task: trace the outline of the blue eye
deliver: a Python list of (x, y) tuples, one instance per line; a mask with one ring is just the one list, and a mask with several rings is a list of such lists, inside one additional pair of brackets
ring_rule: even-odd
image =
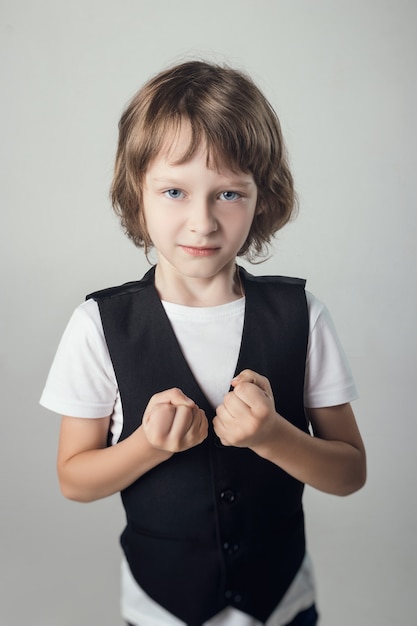
[(224, 200), (229, 201), (237, 200), (240, 196), (241, 195), (236, 192), (232, 191), (225, 191), (220, 194), (220, 198)]
[(182, 197), (183, 193), (181, 190), (177, 189), (173, 188), (175, 189), (170, 189), (164, 192), (165, 193), (163, 194), (172, 199), (177, 199), (181, 197)]

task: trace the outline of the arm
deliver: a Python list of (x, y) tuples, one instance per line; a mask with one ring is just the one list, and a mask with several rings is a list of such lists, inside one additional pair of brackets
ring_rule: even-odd
[(364, 485), (366, 478), (366, 458), (364, 446), (350, 404), (307, 410), (307, 415), (313, 425), (314, 437), (302, 431), (283, 418), (276, 411), (269, 381), (255, 372), (246, 369), (232, 383), (234, 390), (225, 396), (224, 402), (217, 410), (217, 414), (213, 424), (216, 432), (224, 445), (229, 445), (249, 447), (260, 456), (274, 463), (298, 480), (325, 492), (337, 495), (347, 495), (356, 491)]
[(149, 470), (168, 459), (175, 453), (185, 450), (202, 442), (207, 435), (207, 420), (203, 411), (198, 407), (178, 389), (171, 389), (153, 396), (146, 408), (141, 426), (124, 440), (111, 447), (106, 446), (110, 418), (87, 419), (63, 416), (61, 426), (57, 466), (60, 485), (63, 495), (70, 499), (82, 502), (91, 501), (111, 495), (127, 487)]

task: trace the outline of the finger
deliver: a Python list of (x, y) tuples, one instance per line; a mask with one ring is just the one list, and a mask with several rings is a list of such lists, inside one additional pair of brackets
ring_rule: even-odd
[(246, 369), (236, 376), (231, 382), (232, 386), (235, 388), (239, 385), (243, 383), (247, 383), (252, 384), (256, 386), (261, 389), (264, 393), (270, 397), (272, 397), (272, 391), (269, 380), (265, 377), (252, 370)]
[(231, 417), (224, 404), (217, 407), (215, 416), (213, 419), (213, 427), (215, 431), (218, 427), (227, 430), (227, 422)]
[(173, 421), (172, 419), (171, 428), (168, 436), (173, 439), (180, 440), (185, 437), (192, 427), (194, 419), (194, 412), (192, 408), (183, 404), (181, 404), (175, 408), (175, 415)]
[(197, 406), (193, 400), (184, 393), (180, 388), (174, 388), (169, 391), (170, 402), (175, 406), (184, 405), (191, 408), (195, 408)]
[(206, 416), (204, 410), (200, 409), (198, 409), (199, 419), (199, 421), (195, 420), (194, 424), (196, 428), (196, 434), (197, 434), (200, 441), (202, 441), (207, 437), (208, 433), (208, 421)]
[(222, 444), (223, 445), (231, 445), (229, 439), (231, 432), (227, 427), (227, 426), (218, 413), (217, 413), (212, 422), (214, 431)]
[(150, 407), (156, 404), (163, 403), (169, 403), (175, 406), (184, 405), (191, 407), (196, 406), (194, 401), (185, 394), (181, 389), (177, 388), (171, 388), (155, 394), (151, 398), (149, 402)]
[(144, 421), (145, 427), (149, 427), (162, 438), (166, 437), (170, 433), (175, 416), (176, 410), (174, 406), (168, 403), (157, 403), (147, 411), (144, 417)]
[[(251, 396), (250, 391), (254, 389), (253, 385), (245, 383), (241, 383), (233, 392), (229, 392), (224, 398), (223, 406), (223, 410), (220, 411), (223, 418), (224, 423), (227, 424), (227, 421), (231, 419), (233, 420), (242, 415), (243, 412), (247, 411), (250, 406)], [(244, 392), (246, 387), (246, 393)]]
[(193, 413), (191, 426), (185, 434), (185, 437), (194, 440), (202, 441), (207, 437), (208, 431), (208, 421), (205, 414), (204, 410), (195, 407), (192, 411)]
[(202, 443), (208, 434), (208, 422), (206, 417), (204, 411), (196, 407), (190, 411), (188, 407), (181, 406), (177, 408), (177, 412), (172, 429), (169, 435), (169, 440), (172, 446), (176, 451), (188, 449), (188, 448)]

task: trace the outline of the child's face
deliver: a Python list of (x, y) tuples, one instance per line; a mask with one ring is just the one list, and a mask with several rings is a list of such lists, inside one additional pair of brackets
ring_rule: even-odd
[(209, 279), (224, 274), (227, 278), (233, 275), (236, 256), (247, 239), (255, 213), (257, 198), (257, 189), (252, 174), (226, 170), (218, 171), (207, 166), (207, 153), (203, 145), (188, 162), (175, 164), (189, 145), (189, 130), (184, 126), (171, 146), (170, 142), (150, 164), (144, 179), (142, 200), (147, 229), (158, 256), (158, 264), (164, 271), (191, 278)]

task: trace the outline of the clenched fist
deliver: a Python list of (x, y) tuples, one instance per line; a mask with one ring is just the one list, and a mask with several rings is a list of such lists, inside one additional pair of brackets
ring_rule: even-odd
[(200, 408), (178, 388), (173, 388), (156, 394), (151, 398), (146, 408), (142, 422), (142, 426), (147, 439), (154, 448), (168, 452), (175, 453), (183, 451), (202, 443), (208, 434), (208, 422), (204, 411)]
[(258, 448), (262, 448), (278, 430), (281, 418), (276, 411), (272, 391), (268, 379), (251, 370), (245, 370), (232, 380), (233, 390), (224, 396), (224, 403), (217, 407), (216, 416), (213, 421), (213, 426), (216, 433), (223, 445), (252, 448), (256, 453)]

